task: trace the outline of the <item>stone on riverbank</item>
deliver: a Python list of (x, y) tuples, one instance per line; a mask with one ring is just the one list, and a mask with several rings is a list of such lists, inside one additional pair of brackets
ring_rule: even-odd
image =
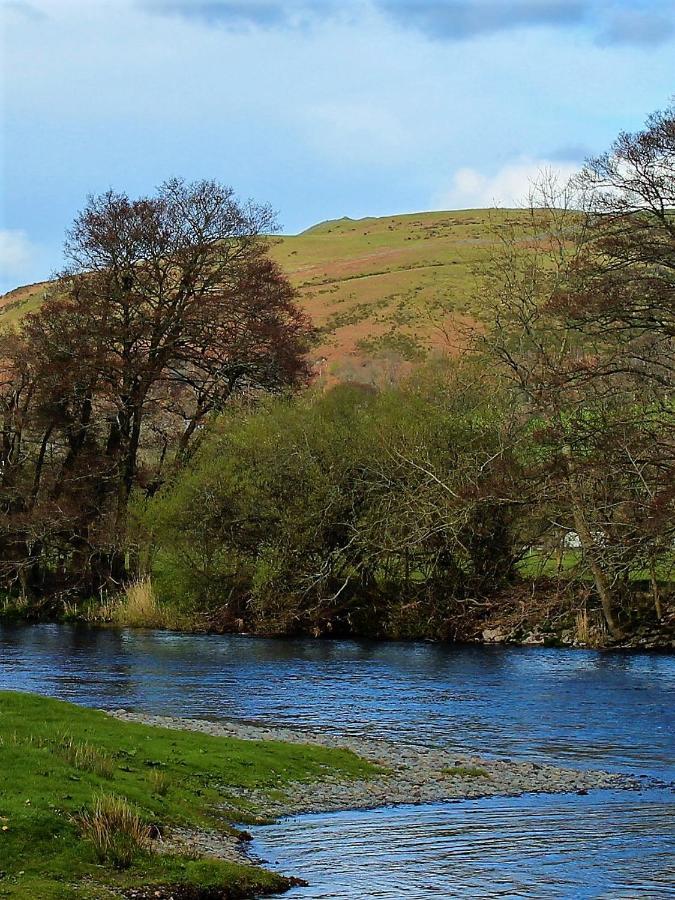
[(347, 749), (382, 767), (382, 772), (374, 778), (342, 781), (331, 778), (312, 784), (294, 783), (286, 786), (277, 799), (271, 800), (255, 790), (243, 793), (268, 819), (301, 813), (333, 811), (415, 803), (427, 803), (495, 796), (512, 796), (530, 792), (562, 793), (611, 788), (637, 789), (640, 783), (626, 776), (600, 771), (580, 771), (524, 761), (460, 757), (450, 749), (427, 747), (368, 738), (344, 736), (284, 727), (268, 727), (236, 722), (219, 722), (142, 714), (118, 710), (110, 714), (120, 719), (169, 728), (193, 730), (213, 735), (253, 740), (273, 740)]

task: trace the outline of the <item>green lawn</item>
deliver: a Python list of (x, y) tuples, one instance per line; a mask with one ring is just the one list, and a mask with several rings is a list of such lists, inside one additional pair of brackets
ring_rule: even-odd
[(373, 768), (348, 751), (273, 742), (244, 741), (120, 722), (100, 712), (29, 694), (0, 691), (0, 896), (30, 900), (54, 900), (64, 898), (111, 898), (127, 887), (143, 885), (191, 885), (243, 891), (222, 896), (247, 896), (246, 891), (280, 889), (285, 886), (282, 879), (261, 869), (175, 855), (159, 855), (150, 849), (136, 849), (130, 867), (116, 868), (120, 858), (97, 856), (93, 841), (83, 833), (82, 813), (90, 815), (98, 797), (124, 798), (143, 826), (154, 823), (166, 835), (173, 824), (229, 829), (231, 822), (255, 821), (257, 811), (240, 796), (240, 788), (254, 788), (277, 796), (290, 781), (315, 781), (329, 775), (347, 778), (367, 776)]
[[(555, 552), (546, 553), (532, 548), (520, 561), (517, 567), (519, 573), (523, 578), (556, 577), (576, 577), (588, 580), (592, 577), (584, 563), (582, 551), (577, 549), (567, 549), (560, 555)], [(666, 585), (672, 584), (675, 579), (675, 555), (665, 553), (655, 566), (655, 575), (658, 583)], [(630, 572), (629, 581), (634, 582), (647, 582), (651, 578), (648, 569), (636, 569)]]

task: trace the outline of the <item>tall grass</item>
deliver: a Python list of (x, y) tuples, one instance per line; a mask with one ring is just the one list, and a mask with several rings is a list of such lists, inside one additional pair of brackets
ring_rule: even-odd
[(110, 794), (102, 794), (94, 799), (91, 809), (83, 812), (77, 817), (77, 821), (84, 836), (92, 842), (96, 855), (100, 862), (109, 863), (120, 869), (128, 868), (138, 854), (149, 850), (151, 845), (151, 831), (148, 825), (144, 823), (134, 808), (126, 798)]
[(85, 741), (79, 741), (67, 734), (60, 737), (57, 746), (57, 751), (74, 767), (81, 770), (90, 772), (106, 779), (112, 779), (114, 772), (113, 760), (108, 754)]
[(16, 731), (0, 737), (0, 746), (7, 746), (45, 749), (54, 754), (59, 756), (74, 768), (91, 773), (108, 780), (113, 778), (115, 770), (114, 761), (109, 754), (85, 741), (76, 740), (73, 736), (66, 733), (57, 734), (55, 738), (32, 734), (19, 736)]
[(112, 596), (102, 593), (100, 599), (93, 599), (78, 608), (76, 618), (92, 623), (104, 623), (127, 627), (150, 628), (164, 628), (176, 630), (193, 630), (200, 624), (185, 613), (180, 611), (173, 606), (161, 603), (156, 595), (150, 577), (143, 577), (130, 582), (122, 592)]
[(168, 774), (157, 769), (152, 769), (149, 774), (149, 780), (153, 793), (159, 796), (166, 796), (172, 784), (172, 779)]
[(577, 643), (588, 644), (590, 640), (590, 625), (588, 613), (585, 609), (577, 612), (575, 626), (575, 639)]
[(141, 578), (129, 584), (124, 593), (118, 600), (113, 613), (113, 621), (117, 624), (133, 627), (164, 627), (166, 623), (166, 616), (158, 601), (149, 578)]
[(23, 594), (17, 597), (4, 596), (0, 603), (0, 615), (8, 617), (16, 616), (17, 618), (21, 618), (26, 614), (30, 607), (29, 599)]
[(589, 615), (588, 611), (584, 609), (577, 612), (575, 624), (575, 641), (580, 644), (590, 647), (601, 647), (605, 645), (608, 637), (608, 632), (604, 620), (598, 612)]

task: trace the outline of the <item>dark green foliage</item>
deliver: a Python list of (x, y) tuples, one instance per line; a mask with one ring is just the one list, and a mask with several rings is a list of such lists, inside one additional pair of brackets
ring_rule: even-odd
[(155, 550), (154, 574), (162, 597), (208, 611), (220, 627), (246, 627), (269, 632), (362, 633), (410, 636), (425, 634), (448, 636), (453, 606), (478, 593), (494, 591), (510, 578), (515, 563), (514, 528), (520, 504), (512, 500), (518, 465), (506, 439), (507, 426), (494, 384), (488, 393), (474, 372), (465, 367), (452, 372), (428, 370), (405, 387), (379, 394), (359, 386), (341, 385), (324, 394), (312, 393), (302, 399), (270, 401), (250, 412), (223, 415), (214, 425), (196, 457), (173, 485), (151, 500), (140, 515)]

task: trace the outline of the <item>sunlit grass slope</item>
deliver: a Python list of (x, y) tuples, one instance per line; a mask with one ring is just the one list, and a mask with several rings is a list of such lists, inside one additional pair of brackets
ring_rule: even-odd
[[(463, 345), (466, 328), (489, 311), (482, 301), (475, 270), (488, 260), (500, 226), (524, 220), (526, 212), (494, 209), (423, 213), (354, 220), (346, 218), (321, 223), (298, 235), (272, 238), (272, 253), (300, 291), (302, 304), (320, 330), (320, 344), (311, 352), (317, 370), (341, 379), (360, 376), (360, 370), (378, 361), (415, 362), (435, 347), (457, 350)], [(0, 324), (14, 324), (26, 313), (38, 307), (46, 287), (45, 283), (16, 289), (0, 299)]]
[(373, 768), (348, 751), (274, 742), (245, 741), (126, 723), (96, 711), (29, 694), (0, 692), (0, 897), (21, 900), (89, 900), (127, 896), (126, 888), (144, 885), (173, 885), (176, 896), (198, 898), (200, 889), (212, 889), (202, 896), (253, 896), (284, 887), (284, 880), (259, 868), (171, 852), (159, 853), (160, 842), (145, 839), (150, 825), (170, 839), (172, 826), (226, 830), (232, 821), (247, 822), (257, 811), (244, 797), (248, 788), (278, 797), (294, 781), (317, 781), (328, 776), (348, 778), (367, 775)]
[(36, 311), (41, 303), (49, 284), (48, 282), (41, 282), (36, 284), (19, 287), (5, 294), (0, 297), (0, 326), (14, 326), (25, 314)]
[(477, 270), (487, 261), (494, 247), (499, 226), (524, 220), (525, 213), (512, 210), (468, 210), (424, 213), (355, 220), (346, 218), (322, 223), (296, 236), (277, 239), (272, 252), (300, 291), (304, 306), (321, 332), (321, 344), (315, 355), (320, 369), (341, 378), (359, 377), (359, 370), (372, 364), (373, 360), (414, 361), (424, 357), (434, 346), (457, 351), (465, 341), (466, 328), (488, 312), (481, 300)]

